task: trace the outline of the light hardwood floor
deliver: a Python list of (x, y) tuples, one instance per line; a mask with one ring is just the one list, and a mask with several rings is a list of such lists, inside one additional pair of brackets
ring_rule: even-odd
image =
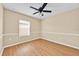
[(39, 39), (35, 40), (28, 42), (20, 44), (6, 48), (5, 48), (3, 52), (3, 56), (79, 56), (79, 50), (69, 47), (62, 45), (52, 42), (42, 39)]

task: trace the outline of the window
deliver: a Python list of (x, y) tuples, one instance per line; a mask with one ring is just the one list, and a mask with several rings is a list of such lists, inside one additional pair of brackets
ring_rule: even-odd
[(30, 34), (30, 22), (29, 21), (21, 20), (19, 22), (19, 36), (29, 36)]

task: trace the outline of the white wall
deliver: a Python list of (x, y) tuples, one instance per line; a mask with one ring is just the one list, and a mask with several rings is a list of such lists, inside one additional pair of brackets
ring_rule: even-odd
[(79, 48), (79, 8), (77, 9), (75, 9), (71, 11), (68, 11), (63, 13), (57, 14), (59, 15), (52, 16), (42, 21), (42, 30), (43, 38), (47, 39), (48, 40), (58, 42), (58, 43), (68, 45), (74, 47)]
[(3, 7), (0, 3), (0, 53), (1, 55), (3, 44), (3, 39), (2, 35), (3, 31)]
[[(30, 40), (40, 38), (40, 34), (41, 30), (40, 31), (41, 27), (41, 20), (39, 20), (35, 18), (29, 16), (19, 13), (6, 9), (4, 9), (4, 34), (5, 34), (3, 42), (4, 44), (2, 45), (6, 46), (14, 44), (21, 42), (26, 42)], [(24, 37), (18, 38), (19, 30), (19, 20), (25, 20), (30, 22), (31, 23), (30, 27), (31, 26), (30, 32), (31, 32), (30, 36), (26, 36)]]

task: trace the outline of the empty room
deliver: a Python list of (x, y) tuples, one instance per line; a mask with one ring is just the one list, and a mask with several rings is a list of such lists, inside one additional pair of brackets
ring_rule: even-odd
[(0, 3), (0, 55), (3, 56), (79, 56), (79, 3)]

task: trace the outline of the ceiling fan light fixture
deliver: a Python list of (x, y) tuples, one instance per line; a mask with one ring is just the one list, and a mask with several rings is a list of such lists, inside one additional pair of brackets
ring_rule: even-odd
[[(35, 14), (40, 13), (41, 14), (41, 16), (44, 16), (44, 14), (42, 12), (51, 13), (52, 11), (51, 10), (44, 10), (44, 9), (48, 3), (45, 3), (38, 9), (34, 7), (30, 6), (30, 8), (37, 10), (37, 12), (33, 13), (34, 16)], [(42, 14), (41, 13), (42, 13)]]

